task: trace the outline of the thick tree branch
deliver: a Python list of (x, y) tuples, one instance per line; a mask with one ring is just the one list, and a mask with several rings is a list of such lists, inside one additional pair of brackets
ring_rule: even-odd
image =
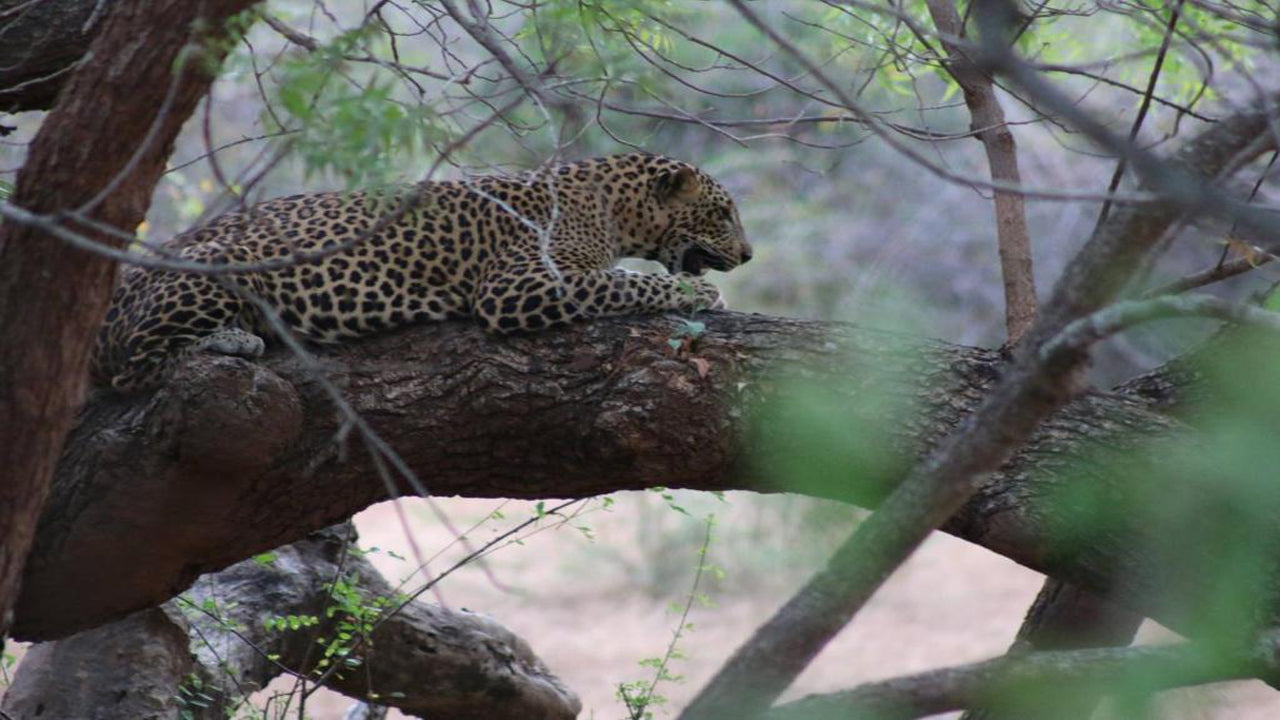
[[(1002, 371), (1000, 354), (845, 326), (713, 312), (691, 356), (708, 363), (705, 379), (690, 357), (675, 355), (667, 343), (679, 322), (664, 318), (606, 320), (527, 337), (494, 338), (466, 325), (448, 323), (418, 327), (335, 349), (326, 359), (332, 379), (436, 494), (527, 498), (578, 497), (659, 484), (700, 489), (780, 489), (758, 475), (764, 447), (780, 453), (805, 441), (802, 430), (783, 423), (752, 423), (787, 400), (776, 376), (800, 374), (832, 388), (861, 417), (855, 428), (884, 428), (883, 444), (908, 459), (928, 449), (971, 412)], [(327, 526), (387, 495), (367, 455), (357, 444), (346, 457), (334, 443), (343, 425), (320, 387), (290, 358), (277, 352), (260, 365), (223, 357), (194, 357), (179, 380), (151, 396), (97, 395), (87, 406), (66, 448), (24, 581), (14, 633), (33, 640), (62, 636), (164, 601), (207, 573)], [(1136, 507), (1152, 491), (1129, 466), (1110, 467), (1096, 456), (1128, 458), (1149, 439), (1178, 437), (1184, 428), (1124, 397), (1089, 394), (1059, 413), (945, 528), (1033, 568), (1079, 582), (1188, 632), (1210, 587), (1184, 586), (1154, 607), (1161, 565), (1141, 554), (1142, 519), (1120, 516), (1085, 549), (1065, 550), (1051, 528), (1068, 522), (1057, 499), (1068, 485), (1117, 508)], [(826, 485), (788, 489), (874, 506), (892, 486), (897, 474), (851, 471)], [(856, 380), (869, 372), (881, 392), (919, 407), (920, 417), (889, 427), (877, 408), (868, 406)], [(1183, 496), (1188, 506), (1214, 508), (1212, 484), (1158, 489)], [(1213, 549), (1192, 546), (1180, 558), (1190, 566), (1211, 566)], [(1073, 468), (1070, 457), (1094, 458)], [(1128, 578), (1112, 589), (1111, 577)]]
[(37, 644), (29, 650), (0, 703), (0, 711), (13, 720), (42, 720), (46, 718), (79, 718), (100, 717), (97, 712), (114, 712), (103, 719), (177, 717), (177, 687), (198, 668), (190, 655), (188, 635), (162, 609), (152, 608), (60, 641)]

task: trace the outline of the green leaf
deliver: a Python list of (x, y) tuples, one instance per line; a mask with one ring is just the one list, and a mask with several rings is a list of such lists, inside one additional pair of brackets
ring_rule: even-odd
[(687, 319), (683, 321), (683, 326), (679, 329), (678, 333), (693, 338), (699, 337), (705, 333), (706, 327), (705, 323), (701, 321), (691, 320)]

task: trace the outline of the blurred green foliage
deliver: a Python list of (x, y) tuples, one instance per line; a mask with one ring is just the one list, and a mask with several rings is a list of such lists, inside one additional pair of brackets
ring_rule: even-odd
[[(1073, 482), (1069, 469), (1058, 493), (1042, 500), (1037, 512), (1054, 528), (1053, 555), (1099, 560), (1094, 547), (1104, 537), (1109, 547), (1129, 546), (1119, 558), (1143, 558), (1143, 589), (1158, 619), (1176, 619), (1192, 630), (1208, 662), (1239, 666), (1241, 656), (1261, 630), (1276, 625), (1280, 610), (1273, 602), (1280, 584), (1280, 546), (1275, 529), (1280, 518), (1280, 443), (1275, 442), (1280, 423), (1280, 339), (1261, 330), (1236, 328), (1215, 339), (1213, 352), (1199, 354), (1192, 387), (1183, 388), (1194, 400), (1175, 411), (1187, 427), (1182, 434), (1153, 440), (1136, 437), (1086, 449), (1067, 467), (1109, 480)], [(1130, 708), (1145, 706), (1151, 692), (1170, 678), (1131, 676), (1114, 686)], [(1114, 574), (1114, 583), (1129, 584), (1132, 573), (1123, 565), (1094, 565), (1095, 571)]]

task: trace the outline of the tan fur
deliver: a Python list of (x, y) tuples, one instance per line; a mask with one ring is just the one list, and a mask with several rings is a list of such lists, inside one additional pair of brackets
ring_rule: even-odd
[[(336, 253), (268, 271), (211, 276), (130, 267), (124, 271), (98, 342), (94, 373), (97, 381), (125, 390), (161, 382), (174, 360), (198, 349), (257, 356), (271, 329), (245, 293), (264, 299), (292, 331), (313, 342), (331, 343), (414, 322), (471, 316), (498, 332), (534, 330), (597, 316), (705, 309), (717, 301), (720, 293), (700, 275), (709, 267), (728, 270), (751, 258), (732, 199), (715, 180), (690, 165), (656, 155), (628, 154), (565, 164), (539, 174), (427, 183), (400, 191), (308, 194), (270, 200), (174, 238), (171, 245), (184, 260), (236, 265), (288, 260), (300, 254), (351, 243)], [(661, 261), (673, 274), (634, 273), (613, 267), (620, 257), (641, 257)], [(407, 199), (409, 210), (372, 234), (369, 230)], [(548, 245), (552, 262), (546, 263), (541, 250)]]

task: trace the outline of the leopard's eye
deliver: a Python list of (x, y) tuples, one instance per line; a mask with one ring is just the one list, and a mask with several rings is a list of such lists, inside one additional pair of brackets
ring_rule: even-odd
[(718, 208), (721, 219), (727, 221), (733, 221), (733, 212), (731, 208), (727, 206), (721, 206)]

